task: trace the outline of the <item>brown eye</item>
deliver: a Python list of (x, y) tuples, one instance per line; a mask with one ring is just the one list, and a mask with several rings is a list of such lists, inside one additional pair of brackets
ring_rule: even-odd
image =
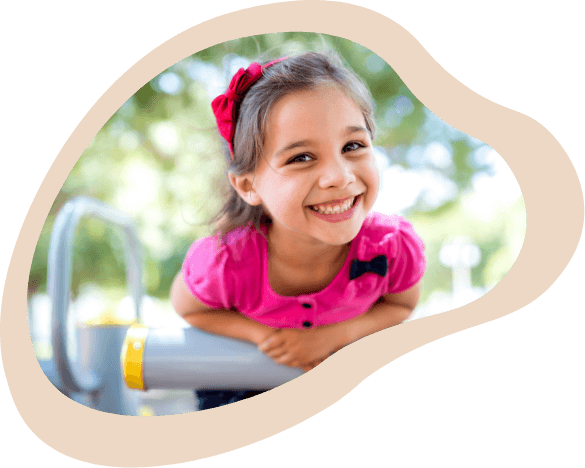
[(311, 157), (307, 154), (299, 154), (290, 159), (287, 164), (289, 164), (297, 162), (307, 162), (313, 159)]
[(343, 152), (352, 151), (354, 151), (364, 147), (364, 145), (360, 143), (356, 142), (351, 142), (347, 144), (346, 144), (343, 149)]

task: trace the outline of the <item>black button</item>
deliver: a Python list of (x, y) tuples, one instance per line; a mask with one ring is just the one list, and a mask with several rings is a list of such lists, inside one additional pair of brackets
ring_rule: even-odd
[(306, 328), (310, 328), (312, 325), (313, 324), (309, 321), (304, 321), (302, 325)]
[(303, 303), (302, 306), (305, 308), (310, 308), (312, 307), (311, 304), (307, 303)]

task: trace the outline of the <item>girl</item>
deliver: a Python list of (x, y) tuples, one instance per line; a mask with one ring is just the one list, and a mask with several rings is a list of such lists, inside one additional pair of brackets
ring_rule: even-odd
[[(422, 242), (403, 218), (370, 212), (378, 194), (379, 178), (372, 147), (375, 130), (372, 99), (363, 82), (336, 59), (313, 52), (294, 57), (279, 59), (262, 66), (254, 63), (234, 76), (227, 91), (213, 101), (212, 106), (221, 135), (227, 140), (231, 159), (228, 176), (233, 191), (220, 214), (217, 235), (197, 240), (190, 248), (182, 268), (172, 285), (171, 300), (177, 312), (191, 325), (205, 331), (250, 342), (279, 364), (310, 370), (340, 348), (363, 337), (400, 323), (409, 317), (419, 298), (419, 283), (426, 267)], [(244, 392), (225, 394), (222, 401), (202, 405), (201, 409), (247, 396)], [(214, 395), (209, 392), (198, 392), (201, 401)]]

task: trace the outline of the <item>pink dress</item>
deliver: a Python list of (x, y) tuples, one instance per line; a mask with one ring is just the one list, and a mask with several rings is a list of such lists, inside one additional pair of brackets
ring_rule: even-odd
[[(252, 223), (229, 233), (226, 240), (217, 246), (218, 235), (197, 240), (188, 251), (182, 269), (185, 282), (192, 294), (201, 302), (212, 308), (234, 309), (256, 321), (274, 328), (307, 328), (341, 322), (363, 314), (382, 296), (389, 293), (399, 293), (415, 285), (422, 277), (426, 267), (423, 242), (415, 233), (410, 223), (400, 216), (389, 216), (372, 212), (367, 217), (357, 236), (351, 242), (348, 256), (343, 266), (331, 283), (319, 292), (297, 296), (281, 296), (273, 291), (268, 280), (268, 265), (267, 244), (265, 238), (257, 232)], [(359, 276), (352, 279), (350, 273), (355, 271), (355, 258), (361, 262), (369, 262), (375, 259), (370, 265), (382, 266), (375, 271), (364, 263), (358, 264)], [(268, 226), (261, 226), (262, 233), (266, 234)]]

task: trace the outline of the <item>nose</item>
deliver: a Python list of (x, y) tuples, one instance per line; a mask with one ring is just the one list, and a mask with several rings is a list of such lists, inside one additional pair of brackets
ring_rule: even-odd
[(319, 181), (319, 185), (321, 189), (334, 188), (343, 188), (356, 181), (356, 178), (351, 163), (342, 157), (333, 157), (328, 163), (323, 165)]

